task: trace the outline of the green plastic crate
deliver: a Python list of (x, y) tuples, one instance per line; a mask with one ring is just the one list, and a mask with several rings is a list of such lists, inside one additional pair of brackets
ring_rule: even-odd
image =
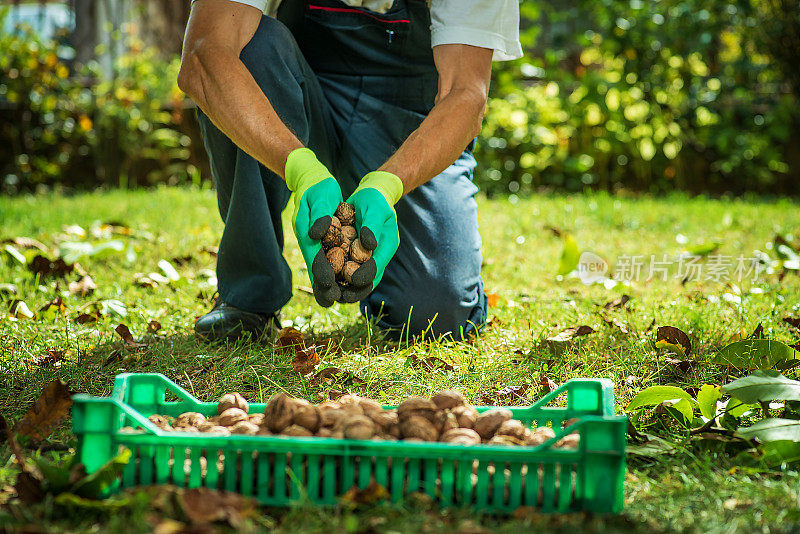
[[(425, 492), (442, 506), (458, 506), (495, 512), (511, 512), (521, 506), (535, 507), (544, 512), (590, 511), (604, 513), (622, 510), (627, 418), (615, 415), (612, 383), (607, 380), (579, 379), (571, 380), (530, 407), (509, 407), (515, 418), (531, 426), (553, 426), (557, 437), (537, 447), (467, 446), (436, 443), (369, 441), (269, 436), (210, 436), (205, 434), (161, 431), (146, 418), (155, 413), (174, 416), (190, 410), (209, 415), (216, 413), (216, 403), (202, 403), (162, 374), (118, 374), (111, 398), (74, 395), (73, 430), (78, 439), (78, 454), (90, 474), (114, 456), (122, 445), (133, 452), (132, 458), (110, 493), (126, 487), (166, 483), (189, 488), (206, 487), (231, 491), (254, 497), (266, 506), (283, 506), (302, 501), (335, 506), (339, 497), (354, 486), (366, 488), (373, 480), (387, 489), (390, 502), (402, 502), (410, 493)], [(559, 449), (552, 447), (557, 440), (572, 431), (581, 434), (578, 449)], [(124, 426), (142, 426), (147, 432), (136, 434), (118, 432)], [(547, 407), (562, 394), (566, 396), (566, 407)], [(250, 404), (250, 413), (263, 412), (265, 404)], [(563, 420), (580, 418), (567, 429), (561, 429)], [(177, 401), (166, 401), (168, 394)]]

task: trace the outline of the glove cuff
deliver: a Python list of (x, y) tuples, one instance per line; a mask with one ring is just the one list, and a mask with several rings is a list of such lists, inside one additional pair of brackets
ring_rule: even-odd
[(373, 188), (380, 192), (390, 206), (394, 206), (402, 196), (403, 192), (403, 184), (399, 177), (392, 173), (384, 171), (373, 171), (364, 176), (354, 193), (367, 188)]
[(301, 187), (306, 189), (332, 175), (325, 166), (319, 161), (314, 153), (311, 149), (303, 147), (293, 150), (287, 158), (285, 169), (285, 178), (287, 186), (289, 190), (295, 192)]

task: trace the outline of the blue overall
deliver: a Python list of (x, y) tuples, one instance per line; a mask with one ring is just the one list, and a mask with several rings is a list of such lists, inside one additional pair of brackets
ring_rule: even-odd
[[(338, 0), (284, 0), (277, 19), (264, 15), (253, 38), (239, 56), (284, 122), (307, 147), (311, 148), (339, 181), (345, 200), (365, 174), (380, 167), (420, 124), (433, 106), (439, 82), (430, 44), (430, 12), (424, 0), (398, 0), (386, 15), (350, 7)], [(361, 311), (394, 337), (419, 334), (462, 338), (485, 322), (487, 302), (480, 273), (482, 259), (472, 176), (475, 165), (471, 144), (450, 168), (402, 198), (396, 206), (401, 245), (376, 289), (361, 304)], [(225, 225), (219, 249), (217, 269), (220, 297), (229, 304), (251, 312), (272, 313), (284, 306), (292, 295), (291, 271), (282, 253), (284, 239), (280, 215), (291, 195), (283, 180), (240, 149), (202, 114), (198, 114), (218, 196), (219, 209)]]

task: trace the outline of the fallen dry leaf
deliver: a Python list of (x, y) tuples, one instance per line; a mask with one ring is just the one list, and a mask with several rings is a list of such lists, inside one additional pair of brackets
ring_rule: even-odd
[(687, 334), (678, 328), (671, 326), (662, 326), (657, 329), (655, 346), (658, 348), (664, 348), (680, 354), (682, 356), (687, 356), (691, 353), (692, 345)]
[(75, 317), (75, 321), (79, 324), (88, 324), (96, 322), (99, 318), (95, 315), (86, 313), (82, 313)]
[(413, 354), (409, 358), (410, 365), (415, 368), (421, 369), (427, 371), (432, 371), (438, 369), (442, 369), (448, 371), (454, 371), (455, 369), (452, 365), (437, 357), (429, 357), (421, 358)]
[(787, 316), (783, 318), (783, 322), (787, 324), (792, 328), (800, 330), (800, 318), (788, 316)]
[(607, 310), (620, 309), (624, 307), (630, 300), (630, 295), (624, 294), (618, 298), (603, 305), (603, 308)]
[(681, 373), (682, 374), (686, 373), (696, 366), (698, 362), (693, 359), (682, 359), (678, 358), (666, 357), (665, 359), (665, 363)]
[(276, 337), (274, 344), (276, 351), (283, 353), (289, 353), (305, 347), (304, 337), (302, 333), (293, 327), (281, 328)]
[(29, 365), (33, 365), (42, 367), (59, 363), (64, 360), (65, 352), (61, 350), (52, 349), (48, 348), (45, 355), (25, 360), (25, 363)]
[(15, 432), (19, 435), (28, 436), (35, 440), (42, 440), (48, 435), (51, 429), (68, 415), (72, 405), (72, 392), (65, 383), (59, 380), (54, 380), (44, 388), (39, 397), (15, 426)]
[(195, 259), (194, 258), (191, 254), (187, 254), (187, 255), (170, 258), (172, 262), (179, 266), (183, 266), (193, 261)]
[(62, 297), (57, 297), (57, 298), (47, 303), (41, 307), (38, 311), (41, 313), (51, 313), (56, 314), (65, 315), (67, 311), (67, 307), (64, 303)]
[(373, 480), (366, 488), (361, 489), (356, 486), (351, 487), (341, 498), (341, 503), (352, 505), (371, 505), (387, 499), (389, 496), (388, 490)]
[(257, 503), (252, 499), (233, 492), (218, 491), (207, 488), (183, 489), (178, 494), (178, 503), (189, 521), (194, 524), (205, 524), (223, 521), (235, 528), (241, 525), (243, 519), (255, 516), (258, 510)]
[(320, 362), (320, 358), (313, 346), (312, 346), (311, 348), (296, 350), (292, 360), (292, 366), (293, 370), (302, 376), (306, 376), (314, 371)]
[(320, 385), (331, 385), (335, 383), (341, 383), (345, 385), (350, 385), (354, 383), (362, 383), (363, 379), (348, 371), (345, 371), (337, 367), (329, 367), (317, 371), (311, 379), (311, 385), (319, 386)]
[(511, 386), (507, 386), (492, 393), (488, 393), (481, 396), (481, 400), (485, 405), (508, 404), (524, 399), (526, 394), (530, 388), (530, 384), (521, 384), (523, 385)]
[(490, 307), (497, 307), (498, 304), (500, 300), (500, 295), (496, 293), (489, 293), (491, 294), (487, 294), (487, 299), (489, 308)]
[(554, 381), (545, 375), (542, 375), (539, 382), (541, 390), (541, 394), (545, 395), (554, 391), (558, 388), (558, 384)]
[(765, 339), (764, 329), (762, 323), (759, 323), (752, 333), (749, 337), (752, 339)]
[(71, 294), (74, 295), (84, 296), (91, 295), (98, 287), (92, 278), (88, 275), (82, 277), (77, 281), (70, 282), (68, 288)]
[(51, 260), (43, 255), (37, 255), (28, 263), (28, 269), (41, 277), (53, 276), (62, 278), (73, 272), (75, 269), (75, 264), (67, 264), (63, 259), (59, 258), (55, 260)]
[(127, 325), (121, 323), (115, 328), (115, 332), (120, 335), (123, 341), (125, 348), (132, 349), (136, 349), (141, 348), (147, 345), (143, 343), (136, 342)]
[(161, 323), (156, 320), (153, 320), (149, 321), (147, 329), (148, 333), (157, 333), (160, 329), (161, 331), (162, 327)]
[(568, 328), (549, 338), (546, 340), (553, 342), (564, 342), (572, 340), (575, 338), (591, 334), (595, 332), (593, 328), (587, 325), (582, 325), (580, 326)]

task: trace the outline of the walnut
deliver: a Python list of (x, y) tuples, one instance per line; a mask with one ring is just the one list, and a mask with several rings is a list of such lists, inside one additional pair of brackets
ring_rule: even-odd
[(450, 429), (442, 435), (440, 441), (453, 444), (470, 445), (476, 445), (481, 443), (481, 438), (474, 430), (463, 428)]
[(350, 259), (355, 262), (360, 264), (365, 262), (372, 257), (372, 251), (365, 248), (359, 238), (352, 241), (350, 248)]
[(452, 409), (451, 412), (456, 418), (459, 427), (472, 429), (478, 416), (477, 410), (473, 407), (468, 405), (458, 406)]
[(479, 414), (474, 425), (474, 430), (484, 439), (490, 439), (495, 433), (502, 423), (512, 418), (511, 410), (499, 408), (493, 408)]
[(387, 432), (392, 426), (397, 424), (399, 420), (397, 413), (394, 411), (382, 411), (378, 412), (371, 412), (367, 414), (378, 427)]
[(444, 390), (435, 394), (431, 399), (438, 409), (442, 410), (447, 409), (452, 409), (456, 407), (466, 405), (466, 400), (460, 392), (453, 390)]
[(365, 398), (359, 398), (358, 403), (364, 414), (369, 416), (373, 414), (379, 413), (383, 413), (383, 408), (380, 403), (371, 399)]
[(420, 416), (424, 417), (430, 421), (433, 421), (435, 416), (436, 408), (435, 404), (427, 398), (419, 397), (410, 397), (400, 403), (397, 409), (398, 416), (401, 422), (404, 420), (413, 416)]
[(331, 223), (326, 233), (322, 238), (322, 246), (327, 250), (334, 247), (338, 247), (342, 243), (341, 224), (338, 218), (334, 216), (331, 221)]
[(574, 424), (580, 421), (580, 419), (578, 418), (572, 418), (565, 420), (562, 424), (562, 428), (565, 428)]
[(197, 429), (201, 432), (207, 432), (214, 428), (220, 426), (215, 423), (207, 420), (197, 426)]
[(264, 417), (264, 413), (256, 413), (254, 414), (249, 414), (248, 417), (249, 422), (250, 422), (259, 426), (263, 424)]
[(259, 432), (259, 426), (252, 423), (246, 420), (243, 421), (241, 421), (230, 427), (230, 431), (232, 434), (255, 435)]
[(204, 431), (205, 433), (217, 435), (227, 436), (231, 434), (231, 431), (227, 427), (221, 426), (214, 426)]
[(242, 410), (238, 408), (233, 407), (229, 408), (220, 414), (219, 421), (220, 426), (230, 427), (242, 421), (247, 421), (248, 417), (247, 413)]
[(167, 418), (164, 416), (156, 414), (151, 415), (147, 418), (159, 428), (163, 430), (173, 430)]
[(344, 265), (341, 272), (341, 276), (344, 281), (349, 284), (352, 283), (352, 276), (355, 272), (361, 265), (361, 264), (354, 261), (347, 261)]
[(336, 246), (331, 248), (327, 251), (326, 256), (335, 274), (341, 273), (344, 266), (346, 262), (347, 255), (344, 249), (338, 246)]
[(526, 436), (525, 444), (531, 446), (537, 446), (542, 444), (555, 436), (555, 432), (551, 428), (547, 427), (539, 427), (533, 432)]
[(580, 435), (577, 433), (572, 433), (565, 436), (559, 440), (555, 443), (555, 447), (560, 448), (578, 448), (580, 440)]
[(320, 412), (318, 408), (307, 401), (298, 398), (297, 403), (297, 407), (292, 418), (292, 423), (304, 427), (313, 433), (317, 431), (320, 426)]
[(205, 422), (206, 418), (201, 414), (197, 412), (186, 412), (179, 415), (175, 420), (174, 424), (175, 428), (184, 428), (189, 427), (196, 428)]
[(288, 426), (281, 431), (280, 435), (299, 437), (308, 437), (313, 436), (313, 433), (307, 429), (297, 424), (293, 424)]
[(295, 410), (297, 409), (297, 404), (294, 399), (285, 393), (280, 392), (273, 395), (268, 401), (265, 408), (263, 425), (272, 432), (279, 433), (291, 424)]
[(320, 417), (320, 427), (333, 428), (338, 426), (341, 421), (347, 417), (348, 413), (341, 408), (337, 409), (333, 409), (321, 410)]
[(230, 393), (224, 395), (218, 400), (217, 413), (221, 414), (228, 409), (233, 407), (238, 408), (246, 412), (249, 410), (249, 405), (242, 395), (236, 392)]
[(357, 229), (353, 226), (342, 226), (341, 230), (342, 238), (342, 243), (341, 247), (349, 253), (350, 247), (353, 241), (355, 241), (358, 237)]
[(361, 415), (353, 416), (345, 420), (342, 428), (345, 438), (350, 439), (361, 439), (363, 440), (372, 438), (375, 433), (375, 425), (368, 417)]
[(413, 415), (405, 419), (401, 420), (400, 427), (400, 431), (403, 438), (415, 438), (427, 441), (436, 441), (439, 435), (433, 424), (425, 417), (418, 415)]
[(488, 444), (493, 445), (521, 446), (525, 444), (524, 441), (513, 436), (505, 435), (494, 435), (488, 442)]
[(520, 421), (513, 419), (503, 422), (496, 431), (494, 435), (506, 436), (510, 436), (520, 440), (525, 440), (526, 428)]
[(322, 427), (317, 431), (316, 436), (322, 438), (326, 437), (330, 437), (332, 433), (332, 429), (327, 427)]
[(334, 215), (340, 221), (342, 226), (352, 226), (355, 222), (355, 210), (353, 206), (345, 202), (341, 202), (337, 208)]
[(459, 428), (458, 422), (455, 416), (448, 410), (441, 410), (443, 411), (436, 412), (434, 424), (439, 432), (440, 434), (452, 429)]

